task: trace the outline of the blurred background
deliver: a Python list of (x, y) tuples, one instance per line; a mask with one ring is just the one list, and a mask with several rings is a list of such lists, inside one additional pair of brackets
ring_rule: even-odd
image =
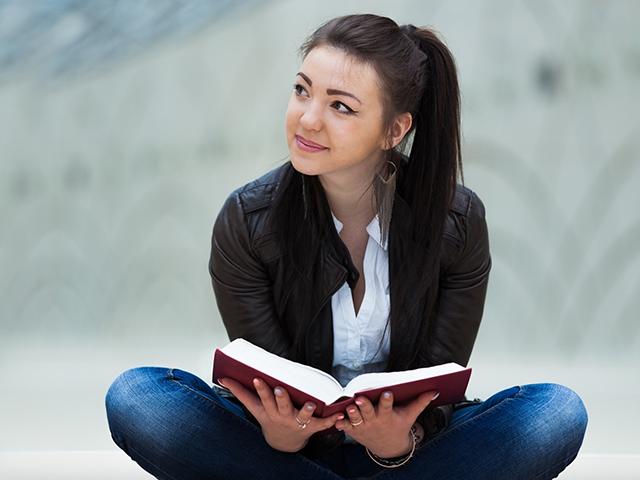
[(0, 1), (0, 359), (4, 378), (0, 385), (0, 452), (55, 450), (116, 450), (105, 421), (104, 394), (119, 372), (135, 366), (155, 365), (186, 369), (211, 383), (212, 351), (228, 342), (216, 306), (207, 269), (212, 225), (225, 197), (238, 186), (281, 164), (288, 154), (284, 133), (284, 114), (299, 60), (295, 50), (324, 20), (348, 13), (374, 13), (437, 30), (456, 58), (462, 95), (464, 183), (478, 193), (486, 205), (493, 264), (483, 321), (469, 365), (474, 369), (467, 396), (485, 398), (514, 384), (560, 382), (581, 394), (591, 416), (582, 453), (640, 454), (640, 422), (635, 403), (640, 394), (640, 211), (640, 46), (638, 1), (503, 0), (358, 2), (347, 0), (316, 2), (282, 1), (59, 1)]

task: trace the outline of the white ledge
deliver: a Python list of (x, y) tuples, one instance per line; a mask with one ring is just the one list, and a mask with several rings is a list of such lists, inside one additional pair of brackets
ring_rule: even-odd
[[(32, 451), (0, 452), (0, 478), (15, 480), (84, 480), (88, 479), (97, 480), (147, 480), (155, 478), (140, 467), (123, 452), (119, 450), (84, 450), (82, 451)], [(640, 471), (640, 454), (579, 454), (576, 460), (557, 477), (566, 480), (628, 480), (637, 479)]]

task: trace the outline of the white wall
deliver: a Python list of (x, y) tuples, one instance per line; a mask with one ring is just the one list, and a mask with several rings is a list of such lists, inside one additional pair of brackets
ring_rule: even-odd
[[(207, 267), (213, 219), (229, 191), (285, 160), (284, 115), (298, 61), (295, 51), (306, 35), (327, 18), (363, 10), (363, 2), (344, 1), (247, 3), (231, 8), (164, 11), (154, 23), (151, 3), (125, 20), (106, 9), (63, 11), (55, 20), (27, 28), (31, 3), (0, 4), (0, 204), (0, 316), (2, 364), (11, 382), (0, 383), (1, 420), (14, 434), (0, 436), (1, 450), (41, 448), (111, 448), (101, 399), (116, 373), (135, 364), (164, 364), (192, 370), (208, 380), (211, 350), (227, 341), (213, 298)], [(368, 2), (366, 11), (390, 16), (400, 23), (435, 26), (455, 55), (461, 83), (465, 183), (484, 199), (494, 262), (483, 323), (470, 363), (476, 367), (471, 393), (486, 396), (514, 382), (559, 381), (582, 393), (592, 415), (586, 445), (596, 451), (640, 452), (631, 441), (640, 425), (636, 416), (625, 422), (624, 400), (640, 390), (634, 373), (639, 361), (640, 217), (639, 109), (640, 47), (636, 27), (640, 3), (631, 1), (470, 1), (424, 1)], [(601, 369), (596, 380), (587, 368)], [(40, 395), (45, 386), (50, 393), (44, 402)], [(83, 421), (72, 413), (84, 411)]]

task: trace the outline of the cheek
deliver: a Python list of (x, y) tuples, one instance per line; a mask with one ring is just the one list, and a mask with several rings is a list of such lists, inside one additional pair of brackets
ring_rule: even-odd
[(358, 157), (367, 153), (371, 150), (375, 143), (375, 139), (370, 129), (362, 126), (354, 122), (342, 122), (336, 128), (332, 129), (332, 136), (336, 149), (336, 153), (346, 152), (348, 155)]
[(293, 140), (294, 136), (297, 131), (299, 113), (295, 107), (290, 101), (288, 107), (285, 113), (285, 129), (287, 137), (289, 141)]

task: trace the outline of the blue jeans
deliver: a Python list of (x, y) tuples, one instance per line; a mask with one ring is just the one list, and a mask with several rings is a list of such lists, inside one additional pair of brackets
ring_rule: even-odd
[(176, 480), (199, 479), (339, 479), (343, 478), (416, 479), (510, 479), (553, 479), (574, 460), (582, 444), (588, 420), (587, 412), (581, 398), (572, 390), (560, 384), (540, 383), (509, 387), (483, 401), (454, 410), (449, 426), (417, 448), (412, 459), (400, 468), (388, 469), (374, 464), (361, 445), (345, 443), (318, 458), (311, 458), (301, 453), (289, 453), (276, 450), (266, 444), (259, 425), (240, 402), (222, 394), (222, 389), (216, 385), (212, 387), (199, 377), (180, 369), (146, 366), (125, 370), (112, 383), (105, 397), (107, 418), (112, 437), (116, 444), (144, 469), (159, 479)]

